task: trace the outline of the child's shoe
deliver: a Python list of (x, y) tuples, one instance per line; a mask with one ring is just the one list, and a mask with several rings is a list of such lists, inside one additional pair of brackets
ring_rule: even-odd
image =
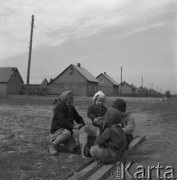
[(51, 143), (50, 148), (50, 154), (53, 155), (57, 155), (58, 153), (56, 146), (54, 143)]

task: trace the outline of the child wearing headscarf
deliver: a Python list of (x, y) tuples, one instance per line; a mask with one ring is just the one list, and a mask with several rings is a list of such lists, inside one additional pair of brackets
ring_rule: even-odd
[[(74, 100), (73, 93), (70, 91), (64, 91), (59, 97), (56, 105), (53, 111), (54, 111), (54, 113), (51, 124), (50, 135), (50, 154), (55, 155), (57, 155), (58, 154), (57, 147), (59, 145), (62, 143), (64, 143), (66, 147), (67, 150), (72, 151), (73, 151), (76, 146), (76, 144), (75, 140), (73, 136), (73, 128), (79, 128), (85, 125), (85, 124), (82, 117), (80, 116), (73, 105)], [(74, 127), (74, 122), (75, 120), (77, 124)]]
[(94, 160), (99, 161), (106, 164), (112, 164), (120, 160), (122, 154), (125, 150), (126, 144), (125, 136), (124, 132), (122, 128), (122, 120), (123, 112), (120, 111), (112, 107), (110, 108), (109, 108), (105, 115), (103, 125), (103, 131), (101, 135), (98, 135), (96, 139), (93, 147), (91, 147), (90, 152), (91, 156)]
[(119, 98), (115, 99), (112, 105), (112, 107), (113, 107), (118, 110), (122, 112), (123, 112), (123, 118), (122, 120), (123, 128), (126, 138), (127, 144), (126, 149), (130, 148), (129, 147), (130, 142), (133, 140), (133, 134), (135, 127), (135, 122), (133, 116), (130, 112), (126, 112), (126, 102), (122, 99)]
[(92, 123), (90, 124), (88, 124), (80, 129), (79, 134), (79, 139), (81, 150), (81, 154), (83, 158), (88, 157), (90, 157), (90, 147), (94, 145), (94, 141), (96, 137), (102, 130), (103, 122), (103, 118), (107, 110), (108, 109), (104, 106), (106, 98), (104, 93), (102, 91), (98, 91), (93, 97), (93, 104), (90, 106), (88, 108), (87, 114)]
[(91, 120), (93, 125), (98, 127), (102, 129), (103, 122), (102, 121), (102, 120), (104, 116), (107, 111), (107, 107), (104, 106), (106, 98), (105, 94), (101, 91), (98, 91), (93, 97), (93, 103), (92, 105), (88, 107), (87, 115), (90, 120)]

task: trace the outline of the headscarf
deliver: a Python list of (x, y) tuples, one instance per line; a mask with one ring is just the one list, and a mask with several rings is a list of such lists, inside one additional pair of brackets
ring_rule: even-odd
[(63, 94), (62, 92), (58, 98), (58, 102), (60, 102), (65, 103), (66, 99), (69, 94), (74, 94), (70, 91), (64, 91)]
[(101, 91), (99, 91), (96, 93), (95, 94), (93, 97), (93, 104), (95, 104), (97, 98), (104, 98), (105, 99), (106, 98), (105, 94)]

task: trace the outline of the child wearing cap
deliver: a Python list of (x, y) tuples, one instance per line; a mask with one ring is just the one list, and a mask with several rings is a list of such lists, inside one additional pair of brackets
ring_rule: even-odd
[(94, 160), (99, 161), (106, 164), (112, 164), (120, 160), (120, 158), (125, 149), (126, 145), (126, 141), (124, 132), (122, 128), (122, 118), (123, 112), (120, 111), (112, 107), (110, 108), (109, 108), (105, 115), (103, 125), (103, 130), (102, 134), (97, 136), (95, 141), (94, 146), (91, 147), (90, 152), (91, 156)]
[[(57, 147), (59, 145), (62, 143), (64, 143), (66, 147), (67, 150), (72, 151), (73, 151), (76, 146), (76, 144), (75, 140), (73, 136), (73, 128), (80, 128), (85, 125), (85, 124), (82, 117), (80, 116), (73, 105), (74, 100), (73, 93), (70, 91), (65, 91), (60, 95), (53, 111), (54, 111), (52, 120), (51, 124), (50, 135), (50, 154), (55, 155), (57, 155), (58, 154)], [(74, 127), (74, 122), (75, 120), (77, 124)]]
[(127, 144), (126, 149), (128, 149), (130, 143), (133, 139), (133, 134), (135, 127), (135, 122), (133, 117), (131, 113), (130, 112), (126, 112), (126, 102), (122, 99), (118, 98), (114, 100), (112, 104), (112, 107), (122, 112), (123, 112), (123, 118), (122, 120), (124, 133), (125, 133)]

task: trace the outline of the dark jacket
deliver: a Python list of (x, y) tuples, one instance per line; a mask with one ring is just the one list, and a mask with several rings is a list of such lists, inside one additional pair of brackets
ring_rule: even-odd
[(85, 124), (82, 117), (81, 117), (73, 106), (68, 107), (62, 103), (58, 103), (55, 109), (53, 118), (52, 119), (51, 128), (50, 133), (52, 134), (57, 130), (61, 128), (63, 128), (67, 129), (73, 133), (72, 130), (73, 130), (74, 120), (79, 124), (81, 124), (85, 125)]
[(110, 124), (110, 127), (106, 128), (102, 134), (98, 136), (97, 137), (95, 141), (95, 145), (99, 145), (100, 147), (104, 147), (109, 148), (113, 150), (118, 151), (122, 149), (122, 145), (124, 144), (125, 137), (122, 127), (119, 125), (113, 125), (111, 126)]
[(94, 120), (94, 118), (103, 117), (107, 111), (108, 110), (107, 107), (104, 106), (99, 108), (95, 105), (92, 105), (88, 107), (87, 114), (88, 118), (91, 119), (93, 125), (96, 126), (100, 126), (100, 122), (96, 123), (97, 122), (93, 122)]
[(119, 160), (121, 156), (123, 151), (125, 150), (126, 144), (125, 136), (122, 128), (121, 125), (109, 125), (109, 127), (107, 127), (101, 135), (97, 136), (97, 137), (94, 144), (97, 145), (98, 145), (104, 149), (108, 149), (108, 152), (111, 154), (109, 155), (111, 156), (107, 157), (106, 153), (102, 155), (104, 160), (104, 161), (108, 161), (107, 158), (110, 158), (115, 157), (112, 160), (112, 162)]

